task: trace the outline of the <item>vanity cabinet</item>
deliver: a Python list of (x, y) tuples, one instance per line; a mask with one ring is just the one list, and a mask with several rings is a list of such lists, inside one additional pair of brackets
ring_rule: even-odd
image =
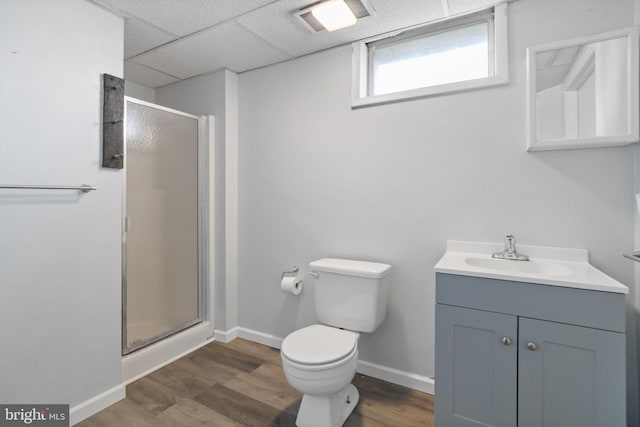
[(436, 273), (436, 328), (435, 417), (436, 427), (460, 426), (547, 427), (626, 426), (625, 378), (624, 294), (450, 274)]

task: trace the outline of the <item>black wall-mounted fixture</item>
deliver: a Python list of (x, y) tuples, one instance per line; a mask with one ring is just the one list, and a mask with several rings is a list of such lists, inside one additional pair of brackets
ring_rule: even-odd
[(125, 83), (123, 79), (107, 74), (103, 74), (103, 140), (102, 167), (109, 168), (122, 169), (124, 164), (124, 85)]

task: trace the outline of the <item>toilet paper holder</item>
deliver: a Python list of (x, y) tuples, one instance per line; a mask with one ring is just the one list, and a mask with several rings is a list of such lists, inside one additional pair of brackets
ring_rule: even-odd
[(299, 269), (297, 266), (293, 266), (291, 270), (290, 271), (286, 271), (281, 274), (281, 279), (288, 275), (296, 275), (294, 274), (298, 273)]

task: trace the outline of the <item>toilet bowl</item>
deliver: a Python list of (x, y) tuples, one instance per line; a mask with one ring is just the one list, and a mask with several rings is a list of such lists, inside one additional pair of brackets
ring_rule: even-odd
[(323, 325), (313, 325), (296, 331), (285, 338), (282, 345), (281, 354), (285, 375), (289, 384), (304, 395), (296, 421), (297, 425), (303, 427), (338, 427), (342, 425), (358, 403), (359, 395), (355, 387), (349, 383), (355, 375), (358, 357), (357, 341), (359, 333)]
[(358, 392), (351, 382), (355, 375), (358, 358), (358, 340), (360, 332), (368, 333), (375, 331), (385, 317), (388, 294), (390, 265), (370, 262), (329, 258), (325, 258), (309, 263), (316, 281), (314, 291), (316, 314), (320, 323), (293, 332), (284, 339), (281, 348), (281, 358), (286, 378), (290, 385), (304, 394), (296, 420), (297, 427), (341, 427), (360, 400)]

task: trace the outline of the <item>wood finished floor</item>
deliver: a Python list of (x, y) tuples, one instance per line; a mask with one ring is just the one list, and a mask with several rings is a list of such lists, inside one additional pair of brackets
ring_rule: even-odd
[[(241, 427), (294, 426), (302, 395), (288, 385), (284, 375), (278, 350), (241, 339), (236, 339), (229, 344), (214, 342), (186, 356), (127, 386), (127, 398), (78, 424), (79, 427), (187, 427), (207, 426), (224, 427), (230, 426)], [(357, 374), (353, 381), (360, 393), (360, 402), (345, 424), (348, 427), (378, 427), (387, 426), (400, 427), (433, 426), (433, 396), (362, 375)]]

